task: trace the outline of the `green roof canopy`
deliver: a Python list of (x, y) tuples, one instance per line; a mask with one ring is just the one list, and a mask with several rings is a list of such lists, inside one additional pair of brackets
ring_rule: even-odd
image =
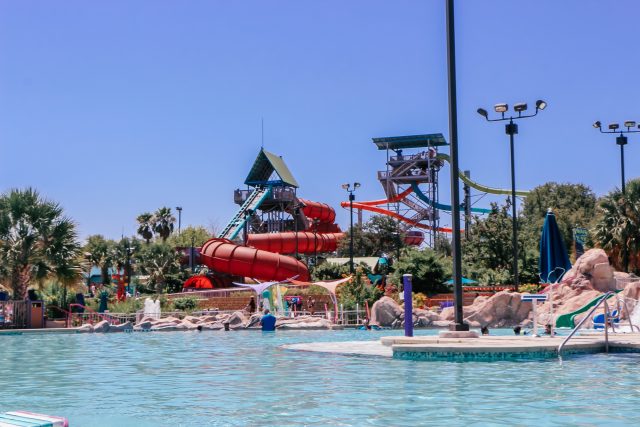
[(392, 137), (372, 138), (379, 150), (384, 150), (389, 149), (394, 150), (410, 148), (419, 148), (439, 146), (444, 146), (448, 145), (444, 137), (440, 132), (435, 134), (416, 135)]
[(276, 185), (289, 186), (297, 188), (300, 187), (281, 157), (261, 149), (245, 181), (246, 185), (254, 186), (259, 185)]

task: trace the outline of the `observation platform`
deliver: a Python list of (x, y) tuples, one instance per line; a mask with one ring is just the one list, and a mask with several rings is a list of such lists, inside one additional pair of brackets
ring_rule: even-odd
[[(437, 336), (406, 337), (400, 336), (384, 337), (377, 341), (359, 341), (293, 344), (282, 346), (286, 350), (308, 351), (356, 356), (371, 356), (410, 360), (441, 361), (483, 361), (506, 360), (538, 360), (558, 357), (557, 348), (567, 336), (546, 337), (522, 336), (489, 336), (474, 338), (444, 338)], [(605, 353), (605, 341), (604, 332), (597, 333), (585, 333), (574, 337), (564, 346), (562, 357), (580, 354)], [(618, 334), (610, 333), (609, 338), (609, 353), (640, 353), (640, 333), (628, 333)]]

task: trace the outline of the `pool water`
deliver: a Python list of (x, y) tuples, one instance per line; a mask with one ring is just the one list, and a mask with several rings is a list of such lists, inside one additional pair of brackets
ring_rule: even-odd
[[(423, 362), (290, 351), (279, 348), (282, 344), (302, 342), (371, 340), (390, 335), (400, 335), (402, 331), (346, 331), (282, 331), (264, 334), (258, 331), (137, 333), (131, 334), (49, 334), (0, 336), (0, 411), (29, 410), (69, 417), (72, 427), (149, 426), (315, 426), (518, 425), (640, 425), (640, 354), (629, 354), (574, 356), (560, 364), (557, 360), (517, 362)], [(419, 335), (434, 334), (438, 331), (417, 331)]]

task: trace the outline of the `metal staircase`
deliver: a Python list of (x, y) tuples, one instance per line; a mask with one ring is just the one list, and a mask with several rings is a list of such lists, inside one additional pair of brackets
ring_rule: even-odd
[(242, 205), (239, 210), (219, 235), (218, 237), (232, 240), (237, 237), (237, 236), (251, 215), (247, 215), (247, 213), (251, 214), (257, 210), (264, 200), (268, 197), (271, 192), (272, 188), (271, 186), (256, 187), (254, 191), (253, 191)]

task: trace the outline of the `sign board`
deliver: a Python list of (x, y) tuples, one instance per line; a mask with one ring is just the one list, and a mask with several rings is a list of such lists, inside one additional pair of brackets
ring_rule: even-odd
[(543, 302), (547, 300), (548, 296), (545, 294), (523, 294), (521, 300), (524, 302), (532, 302), (534, 301), (539, 302)]
[(574, 243), (576, 255), (576, 258), (579, 258), (584, 252), (584, 246), (586, 242), (588, 234), (588, 230), (586, 228), (578, 227), (573, 228)]

